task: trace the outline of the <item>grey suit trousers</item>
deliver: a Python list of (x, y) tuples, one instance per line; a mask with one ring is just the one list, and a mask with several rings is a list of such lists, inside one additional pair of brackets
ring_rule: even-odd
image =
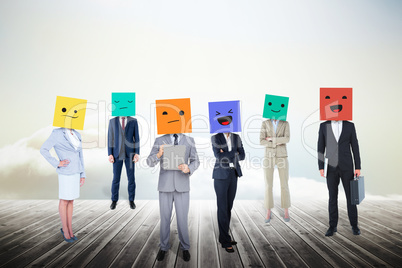
[(164, 251), (168, 251), (170, 247), (169, 241), (170, 237), (170, 224), (173, 206), (173, 202), (175, 204), (176, 218), (177, 222), (178, 234), (181, 245), (181, 250), (188, 250), (190, 247), (189, 235), (188, 230), (188, 221), (189, 203), (190, 201), (189, 196), (189, 192), (179, 192), (175, 191), (173, 192), (159, 192), (159, 199), (160, 217), (161, 221), (160, 226), (160, 249)]

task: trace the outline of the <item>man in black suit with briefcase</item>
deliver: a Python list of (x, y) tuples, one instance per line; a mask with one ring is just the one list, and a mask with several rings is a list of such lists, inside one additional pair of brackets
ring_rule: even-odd
[[(321, 176), (326, 177), (329, 194), (329, 203), (328, 207), (329, 213), (329, 228), (324, 236), (331, 236), (337, 231), (338, 215), (338, 187), (341, 179), (347, 201), (347, 208), (349, 220), (352, 227), (352, 231), (354, 235), (360, 235), (360, 230), (358, 227), (358, 215), (356, 205), (352, 205), (350, 183), (354, 178), (360, 176), (361, 164), (358, 141), (354, 124), (345, 120), (350, 120), (352, 116), (351, 111), (352, 88), (321, 88), (320, 98), (321, 102), (321, 120), (329, 120), (320, 124), (319, 134), (317, 147), (318, 155), (318, 164)], [(327, 165), (327, 174), (324, 174), (324, 166)], [(327, 157), (327, 164), (324, 162)]]

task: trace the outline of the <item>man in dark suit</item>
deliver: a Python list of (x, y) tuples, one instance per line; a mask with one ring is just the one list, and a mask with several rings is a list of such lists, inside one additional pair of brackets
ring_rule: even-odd
[(119, 198), (119, 187), (121, 174), (123, 163), (125, 164), (128, 181), (128, 190), (130, 206), (131, 209), (135, 209), (136, 206), (134, 202), (135, 196), (135, 190), (136, 186), (135, 181), (135, 167), (134, 163), (139, 160), (140, 147), (139, 149), (140, 142), (138, 130), (138, 124), (136, 119), (132, 117), (118, 116), (119, 117), (112, 118), (109, 123), (108, 136), (108, 148), (109, 162), (113, 163), (113, 180), (111, 190), (112, 194), (111, 198), (112, 202), (110, 207), (112, 210), (116, 208), (116, 205)]
[(241, 139), (237, 134), (231, 133), (219, 133), (211, 137), (212, 146), (216, 161), (213, 171), (214, 186), (217, 198), (217, 204), (218, 210), (217, 214), (219, 230), (219, 241), (224, 249), (230, 253), (234, 252), (232, 245), (238, 244), (232, 240), (229, 234), (229, 230), (231, 215), (234, 199), (236, 194), (238, 177), (242, 177), (242, 172), (238, 161), (245, 160), (245, 154)]
[(338, 120), (340, 121), (326, 121), (320, 124), (318, 143), (317, 147), (318, 155), (318, 164), (321, 176), (325, 177), (324, 171), (325, 159), (328, 158), (327, 172), (326, 176), (329, 195), (329, 228), (325, 235), (330, 237), (337, 231), (338, 215), (338, 186), (341, 179), (347, 201), (347, 207), (349, 220), (352, 227), (352, 231), (354, 235), (359, 235), (357, 207), (351, 203), (350, 181), (354, 179), (354, 176), (360, 176), (361, 165), (358, 141), (354, 124), (348, 121)]

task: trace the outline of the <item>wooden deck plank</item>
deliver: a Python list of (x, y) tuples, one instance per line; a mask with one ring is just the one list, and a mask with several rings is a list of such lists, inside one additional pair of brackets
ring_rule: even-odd
[[(109, 241), (90, 262), (87, 267), (99, 267), (103, 266), (107, 267), (113, 262), (116, 257), (124, 248), (128, 242), (138, 230), (140, 226), (149, 216), (156, 206), (155, 202), (152, 201), (146, 202), (137, 202), (137, 205), (142, 204), (135, 209), (136, 214), (129, 223), (126, 224), (119, 233), (109, 240)], [(139, 242), (137, 246), (142, 246)], [(152, 202), (149, 204), (147, 203)]]
[(219, 267), (219, 260), (218, 249), (216, 245), (217, 239), (213, 231), (213, 226), (209, 203), (213, 201), (208, 200), (204, 200), (201, 206), (200, 211), (199, 237), (198, 254), (198, 267), (204, 268)]
[(223, 248), (219, 242), (219, 230), (217, 218), (217, 206), (216, 201), (211, 201), (213, 202), (209, 202), (209, 208), (211, 215), (212, 220), (213, 230), (217, 239), (215, 242), (218, 249), (219, 259), (220, 263), (220, 267), (243, 267), (238, 250), (234, 245), (235, 252), (233, 253), (229, 253)]
[[(155, 243), (154, 240), (150, 240), (151, 235), (155, 230), (159, 230), (159, 207), (157, 201), (154, 200), (147, 203), (153, 206), (145, 209), (151, 210), (148, 216), (139, 226), (135, 233), (124, 246), (122, 249), (110, 265), (109, 267), (131, 267), (136, 260), (139, 259), (139, 255), (149, 241), (149, 243)], [(157, 243), (154, 247), (153, 252), (157, 251)], [(152, 258), (155, 260), (156, 254), (155, 252), (155, 257)]]
[[(318, 267), (316, 268), (325, 267), (329, 267), (329, 263), (312, 248), (299, 236), (290, 228), (289, 228), (287, 223), (284, 222), (282, 215), (277, 212), (277, 210), (273, 210), (270, 212), (277, 216), (273, 218), (270, 223), (273, 227), (282, 237), (298, 254), (306, 263), (310, 267)], [(250, 207), (254, 205), (255, 209), (260, 212), (260, 213), (263, 218), (266, 214), (266, 210), (263, 207), (261, 203), (252, 202), (248, 201), (249, 202), (244, 203)]]
[[(39, 235), (35, 236), (28, 240), (22, 243), (4, 254), (0, 255), (0, 259), (6, 258), (12, 261), (6, 265), (12, 267), (17, 267), (20, 265), (26, 265), (30, 263), (54, 248), (58, 246), (62, 247), (64, 250), (73, 244), (71, 244), (64, 241), (60, 232), (60, 223), (56, 223), (53, 228), (54, 231), (50, 232), (44, 232)], [(85, 226), (87, 226), (91, 221), (100, 216), (102, 216), (105, 214), (102, 214), (103, 210), (99, 210), (89, 214), (87, 212), (75, 215), (75, 222), (73, 222), (73, 227), (75, 230), (79, 230)], [(76, 232), (77, 237), (82, 237), (80, 231)], [(17, 257), (23, 254), (23, 258), (19, 258)]]
[[(138, 214), (138, 212), (142, 210), (145, 205), (146, 207), (146, 202), (137, 202), (137, 209), (133, 210), (127, 207), (123, 208), (123, 212), (120, 216), (116, 216), (116, 217), (105, 222), (94, 230), (82, 240), (82, 247), (78, 248), (78, 247), (73, 248), (74, 252), (72, 253), (66, 251), (60, 259), (65, 259), (62, 261), (58, 260), (51, 265), (54, 267), (77, 267), (79, 266), (84, 267), (89, 264), (110, 241)], [(73, 260), (69, 261), (67, 256), (64, 255), (72, 255), (76, 256)], [(113, 213), (114, 211), (110, 211)]]
[[(388, 241), (372, 232), (368, 230), (364, 230), (363, 234), (357, 237), (352, 234), (350, 225), (348, 224), (338, 226), (338, 231), (342, 231), (342, 235), (343, 235), (362, 247), (371, 252), (382, 260), (394, 266), (397, 266), (402, 263), (402, 250), (397, 250), (397, 252), (392, 252), (392, 247), (394, 244)], [(319, 209), (323, 206), (315, 201), (311, 203)], [(340, 209), (347, 213), (343, 208), (346, 204)], [(327, 214), (321, 210), (320, 214)]]
[[(1, 238), (0, 241), (2, 248), (0, 251), (0, 254), (18, 245), (27, 240), (44, 232), (52, 232), (56, 231), (54, 227), (58, 224), (61, 226), (60, 218), (58, 212), (56, 203), (55, 202), (54, 213), (48, 213), (51, 216), (45, 215), (42, 220), (36, 222), (32, 219), (32, 223)], [(86, 210), (91, 209), (95, 206), (95, 202), (86, 200), (87, 201), (79, 202), (74, 206), (74, 213), (80, 213)]]
[[(366, 240), (363, 235), (357, 236), (353, 235), (348, 221), (346, 221), (348, 215), (340, 215), (340, 219), (341, 219), (338, 224), (338, 232), (332, 237), (329, 239), (340, 239), (348, 249), (359, 253), (360, 256), (365, 256), (365, 260), (372, 266), (385, 266), (389, 265), (382, 259), (377, 256), (377, 252), (378, 248), (374, 247), (376, 252), (372, 252), (366, 249)], [(325, 224), (328, 224), (328, 213), (326, 208), (324, 209), (320, 206), (315, 206), (314, 202), (310, 201), (302, 204), (298, 203), (296, 206), (310, 214), (313, 214), (315, 219)], [(363, 229), (362, 232), (366, 232)]]
[[(258, 243), (260, 255), (263, 261), (264, 265), (272, 267), (281, 267), (285, 266), (290, 267), (307, 267), (304, 261), (298, 255), (275, 230), (272, 225), (264, 222), (265, 217), (260, 214), (253, 206), (249, 206), (241, 202), (236, 202), (236, 213), (252, 239), (253, 243)], [(259, 229), (259, 233), (255, 231)]]
[[(327, 226), (317, 220), (305, 212), (294, 206), (292, 206), (290, 210), (291, 219), (293, 219), (307, 230), (318, 239), (321, 239), (321, 243), (324, 243), (328, 248), (332, 249), (334, 255), (339, 255), (343, 261), (339, 263), (348, 262), (352, 267), (365, 267), (369, 266), (369, 264), (357, 256), (351, 251), (344, 247), (341, 243), (337, 243), (334, 239), (327, 238), (324, 234)], [(337, 261), (335, 267), (340, 266)], [(341, 266), (342, 267), (346, 267), (349, 265)]]
[[(258, 235), (254, 236), (255, 240), (249, 236), (244, 225), (243, 225), (238, 216), (235, 205), (232, 213), (231, 226), (231, 230), (232, 236), (238, 243), (235, 248), (236, 248), (240, 256), (242, 263), (244, 267), (264, 267), (263, 261), (262, 261), (258, 252), (260, 247), (262, 256), (267, 256), (266, 262), (269, 260), (267, 252), (263, 247), (269, 243), (264, 239), (260, 239), (264, 236), (260, 233)], [(275, 254), (272, 248), (269, 249)], [(279, 260), (278, 256), (276, 254), (275, 257)], [(252, 232), (254, 228), (251, 228), (251, 233)], [(255, 229), (258, 233), (257, 227)]]
[[(311, 248), (324, 259), (330, 266), (334, 267), (338, 266), (343, 267), (354, 267), (346, 261), (344, 257), (340, 256), (330, 247), (323, 241), (323, 235), (317, 232), (302, 219), (296, 215), (292, 213), (290, 221), (285, 225), (289, 228), (299, 237)], [(280, 212), (279, 214), (283, 215), (284, 211), (279, 205), (280, 203), (276, 201), (275, 210)], [(255, 201), (256, 208), (261, 208), (262, 202)], [(298, 250), (298, 251), (301, 256), (306, 255)], [(263, 216), (265, 213), (265, 209), (262, 212)]]
[(190, 251), (191, 258), (189, 262), (185, 262), (182, 257), (177, 258), (175, 267), (177, 268), (188, 267), (197, 267), (198, 259), (198, 242), (199, 236), (198, 238), (199, 232), (199, 211), (201, 204), (202, 201), (196, 200), (191, 200), (190, 202), (189, 221), (189, 228), (190, 246), (189, 253)]
[[(374, 267), (399, 266), (402, 261), (402, 241), (401, 234), (390, 221), (402, 202), (366, 201), (359, 207), (359, 223), (362, 230), (362, 236), (353, 236), (347, 218), (346, 207), (341, 199), (339, 207), (340, 217), (337, 233), (332, 237), (325, 237), (324, 233), (328, 227), (327, 201), (316, 200), (295, 202), (290, 210), (291, 222), (285, 223), (282, 218), (283, 210), (277, 205), (273, 211), (273, 218), (270, 224), (264, 223), (265, 212), (262, 201), (236, 200), (232, 211), (231, 234), (238, 243), (233, 254), (228, 253), (219, 245), (215, 200), (190, 200), (189, 223), (191, 262), (184, 262), (178, 241), (175, 215), (172, 215), (171, 238), (171, 249), (163, 262), (155, 261), (159, 242), (159, 208), (158, 201), (138, 201), (137, 209), (133, 211), (127, 206), (118, 206), (116, 210), (111, 211), (107, 200), (76, 200), (74, 207), (73, 227), (79, 240), (71, 244), (63, 241), (59, 230), (60, 226), (57, 209), (58, 200), (16, 201), (5, 201), (0, 204), (8, 204), (18, 208), (26, 207), (27, 215), (8, 208), (9, 215), (4, 212), (5, 219), (12, 219), (13, 225), (0, 218), (0, 225), (9, 229), (0, 235), (0, 267), (77, 267), (208, 267), (325, 267)], [(43, 209), (43, 204), (47, 203), (52, 209)]]
[(34, 207), (39, 206), (50, 201), (51, 200), (40, 200), (36, 201), (30, 200), (15, 200), (17, 201), (12, 201), (5, 203), (7, 204), (0, 205), (0, 220), (4, 218), (19, 212), (29, 210), (27, 209), (31, 209)]

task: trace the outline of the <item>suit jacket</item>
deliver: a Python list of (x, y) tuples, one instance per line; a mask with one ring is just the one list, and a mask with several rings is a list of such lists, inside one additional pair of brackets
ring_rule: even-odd
[(318, 163), (319, 169), (324, 169), (324, 152), (327, 159), (328, 157), (328, 164), (334, 167), (338, 166), (342, 170), (353, 170), (353, 163), (351, 149), (353, 154), (355, 169), (361, 169), (361, 163), (358, 142), (355, 127), (353, 123), (348, 121), (343, 121), (342, 126), (342, 130), (338, 143), (336, 140), (332, 130), (331, 121), (327, 121), (320, 124), (319, 134), (317, 147), (318, 157)]
[[(275, 133), (274, 127), (272, 122), (269, 118), (268, 120), (262, 122), (260, 133), (260, 144), (265, 146), (265, 157), (286, 157), (288, 156), (287, 152), (286, 143), (288, 143), (290, 139), (290, 132), (289, 123), (286, 121), (279, 120), (277, 127), (277, 131)], [(266, 137), (272, 137), (272, 141), (265, 140)]]
[(159, 176), (158, 187), (158, 191), (163, 192), (186, 192), (190, 191), (190, 185), (189, 178), (199, 166), (200, 163), (196, 149), (194, 139), (188, 136), (184, 135), (180, 138), (178, 145), (185, 145), (186, 149), (184, 162), (189, 166), (190, 172), (188, 173), (184, 173), (180, 170), (166, 170), (162, 168), (163, 164), (163, 155), (159, 160), (156, 155), (159, 151), (160, 146), (164, 144), (173, 144), (169, 133), (155, 139), (155, 142), (147, 159), (147, 163), (150, 167), (154, 167), (156, 165), (161, 161), (161, 166)]
[[(127, 117), (127, 123), (124, 130), (125, 138), (124, 145), (125, 147), (126, 157), (131, 157), (135, 154), (140, 154), (140, 142), (138, 126), (137, 119), (131, 117)], [(120, 151), (123, 145), (123, 130), (121, 126), (119, 121), (119, 117), (115, 117), (110, 120), (109, 124), (108, 133), (108, 155), (112, 155), (116, 158), (119, 158)]]
[[(232, 145), (232, 150), (229, 152), (227, 143), (223, 133), (219, 133), (215, 135), (211, 136), (212, 147), (216, 160), (212, 175), (213, 179), (227, 179), (230, 174), (230, 167), (229, 163), (233, 163), (236, 170), (238, 176), (241, 178), (242, 174), (241, 168), (238, 162), (245, 159), (245, 153), (240, 136), (231, 132), (230, 137)], [(223, 152), (219, 152), (222, 148)]]
[[(40, 149), (40, 152), (44, 157), (52, 166), (56, 168), (56, 172), (60, 174), (71, 175), (71, 174), (80, 173), (80, 177), (86, 177), (84, 170), (84, 165), (82, 147), (75, 149), (70, 140), (68, 136), (69, 135), (69, 130), (64, 128), (58, 128), (53, 130), (50, 136), (43, 144)], [(58, 167), (59, 162), (66, 159), (71, 162), (65, 167)], [(57, 159), (48, 152), (53, 148), (54, 148), (59, 159)], [(75, 130), (73, 130), (79, 139), (81, 142), (81, 135)]]

